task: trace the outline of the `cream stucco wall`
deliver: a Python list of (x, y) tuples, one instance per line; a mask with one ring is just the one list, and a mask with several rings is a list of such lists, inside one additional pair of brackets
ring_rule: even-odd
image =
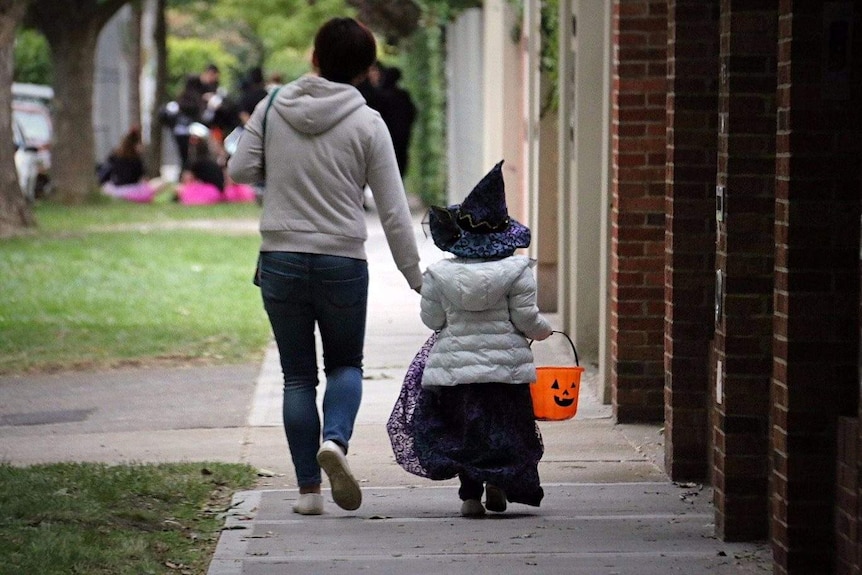
[(559, 52), (560, 71), (559, 134), (559, 195), (557, 207), (560, 215), (559, 230), (558, 278), (560, 313), (564, 329), (571, 335), (583, 359), (598, 365), (600, 371), (599, 388), (592, 391), (607, 402), (610, 398), (605, 371), (607, 346), (607, 293), (608, 280), (607, 251), (608, 232), (607, 221), (609, 209), (608, 184), (610, 173), (608, 158), (609, 133), (610, 3), (591, 0), (565, 0), (560, 3), (559, 19), (561, 26)]
[(571, 247), (570, 257), (572, 275), (569, 292), (572, 334), (583, 355), (594, 360), (598, 360), (601, 313), (600, 295), (602, 290), (602, 218), (607, 209), (603, 199), (602, 186), (609, 176), (609, 170), (602, 162), (603, 146), (608, 134), (604, 112), (607, 100), (603, 79), (605, 63), (603, 46), (607, 40), (604, 18), (605, 12), (602, 3), (591, 0), (575, 0), (577, 31), (573, 38), (574, 78), (572, 112), (572, 130), (574, 142), (570, 157), (573, 165), (570, 173), (571, 217), (566, 236)]
[[(449, 44), (449, 177), (452, 200), (457, 201), (496, 163), (503, 158), (509, 213), (530, 226), (535, 236), (530, 255), (538, 260), (537, 273), (542, 311), (558, 312), (563, 328), (573, 337), (583, 358), (602, 367), (606, 332), (607, 245), (608, 105), (610, 11), (607, 2), (577, 0), (561, 1), (561, 22), (565, 24), (560, 47), (561, 78), (559, 112), (539, 117), (539, 103), (545, 88), (537, 70), (538, 0), (524, 2), (524, 22), (516, 22), (518, 16), (507, 0), (487, 0), (479, 12), (472, 11), (450, 27)], [(471, 86), (481, 86), (481, 104), (468, 93)], [(578, 20), (578, 37), (572, 32), (573, 15)], [(520, 41), (513, 40), (513, 30), (522, 31)], [(464, 36), (469, 30), (475, 31), (470, 39)], [(481, 50), (481, 66), (475, 59)], [(481, 35), (475, 32), (480, 23), (481, 17)]]
[(447, 116), (447, 199), (449, 204), (459, 203), (487, 171), (483, 151), (485, 136), (483, 104), (484, 100), (483, 90), (476, 88), (483, 85), (484, 47), (484, 22), (482, 9), (474, 8), (462, 12), (456, 20), (447, 26), (446, 36)]
[[(540, 118), (541, 104), (549, 87), (539, 73), (539, 0), (528, 0), (524, 5), (523, 22), (516, 21), (518, 16), (506, 0), (488, 0), (483, 5), (484, 28), (483, 102), (484, 126), (483, 155), (484, 169), (488, 169), (501, 159), (505, 159), (504, 174), (510, 215), (531, 226), (534, 238), (529, 254), (538, 260), (537, 277), (539, 285), (539, 305), (544, 312), (557, 312), (560, 295), (558, 288), (558, 229), (561, 217), (558, 202), (558, 151), (556, 115), (552, 112)], [(513, 37), (513, 32), (520, 29), (522, 34), (519, 43)]]
[(512, 32), (518, 27), (517, 16), (511, 5), (505, 0), (490, 0), (483, 3), (484, 26), (483, 106), (484, 120), (483, 169), (487, 173), (499, 160), (505, 160), (503, 171), (506, 185), (506, 197), (510, 215), (522, 222), (529, 222), (529, 200), (525, 192), (524, 149), (526, 142), (526, 129), (523, 117), (524, 103), (522, 69), (522, 48), (520, 43), (513, 41)]
[(556, 111), (541, 117), (539, 124), (539, 145), (540, 151), (537, 167), (538, 172), (537, 211), (534, 227), (539, 230), (535, 256), (538, 260), (537, 275), (540, 310), (544, 312), (557, 312), (559, 295), (558, 288), (558, 231), (560, 219), (558, 208), (558, 132)]

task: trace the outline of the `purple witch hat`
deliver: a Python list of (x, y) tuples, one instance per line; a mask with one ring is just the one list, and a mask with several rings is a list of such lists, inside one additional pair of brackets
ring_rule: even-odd
[(530, 229), (509, 217), (506, 203), (501, 161), (479, 182), (461, 204), (452, 205), (447, 208), (432, 206), (429, 211), (429, 222), (430, 232), (435, 244), (442, 250), (447, 251), (464, 258), (494, 258), (512, 255), (516, 249), (528, 247), (531, 240)]

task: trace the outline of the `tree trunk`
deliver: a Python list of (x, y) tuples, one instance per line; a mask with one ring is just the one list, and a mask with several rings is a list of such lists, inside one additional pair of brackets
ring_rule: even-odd
[(32, 0), (28, 18), (45, 36), (51, 48), (54, 71), (54, 142), (52, 150), (52, 188), (59, 202), (70, 204), (83, 203), (97, 188), (95, 169), (96, 163), (92, 116), (95, 67), (95, 54), (99, 33), (106, 23), (129, 0), (77, 0), (73, 2), (58, 2), (54, 0)]
[(159, 112), (167, 100), (166, 94), (167, 72), (167, 29), (165, 16), (166, 6), (166, 0), (157, 0), (153, 41), (156, 51), (156, 96), (153, 109), (143, 112), (151, 114), (149, 145), (147, 149), (147, 170), (150, 177), (160, 177), (163, 151), (162, 143), (163, 126), (159, 117)]
[(91, 24), (87, 28), (68, 29), (58, 37), (48, 38), (51, 45), (54, 65), (54, 144), (52, 150), (52, 187), (58, 200), (65, 204), (81, 204), (97, 189), (95, 170), (95, 147), (92, 123), (94, 74), (94, 60), (99, 30)]
[(16, 30), (24, 14), (28, 1), (2, 0), (0, 4), (0, 141), (5, 141), (7, 145), (0, 145), (0, 237), (6, 236), (26, 228), (35, 226), (35, 219), (31, 207), (25, 199), (19, 185), (14, 159), (11, 104), (14, 61), (14, 39)]
[(142, 66), (142, 46), (141, 42), (142, 8), (140, 1), (135, 1), (131, 3), (132, 11), (132, 17), (129, 23), (128, 31), (129, 39), (129, 83), (130, 87), (129, 94), (129, 109), (135, 113), (131, 124), (141, 124), (141, 99), (140, 86)]

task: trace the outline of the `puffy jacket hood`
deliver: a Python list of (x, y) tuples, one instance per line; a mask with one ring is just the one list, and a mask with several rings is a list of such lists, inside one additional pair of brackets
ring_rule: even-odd
[(353, 85), (331, 82), (321, 77), (309, 75), (283, 87), (273, 102), (273, 106), (280, 116), (296, 130), (313, 136), (327, 131), (366, 103), (359, 91)]
[(459, 259), (443, 260), (449, 264), (435, 266), (428, 271), (441, 280), (439, 284), (442, 295), (457, 307), (473, 312), (478, 312), (496, 307), (509, 291), (512, 285), (527, 267), (531, 266), (531, 260), (524, 256), (512, 256), (499, 261)]

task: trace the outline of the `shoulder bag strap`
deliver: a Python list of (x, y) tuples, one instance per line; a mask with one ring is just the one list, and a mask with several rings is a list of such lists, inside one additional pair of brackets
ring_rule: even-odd
[(266, 135), (267, 117), (274, 100), (277, 94), (280, 90), (282, 86), (273, 89), (269, 96), (262, 121), (261, 135), (263, 151), (261, 159), (261, 169), (265, 179), (266, 171), (265, 157)]

